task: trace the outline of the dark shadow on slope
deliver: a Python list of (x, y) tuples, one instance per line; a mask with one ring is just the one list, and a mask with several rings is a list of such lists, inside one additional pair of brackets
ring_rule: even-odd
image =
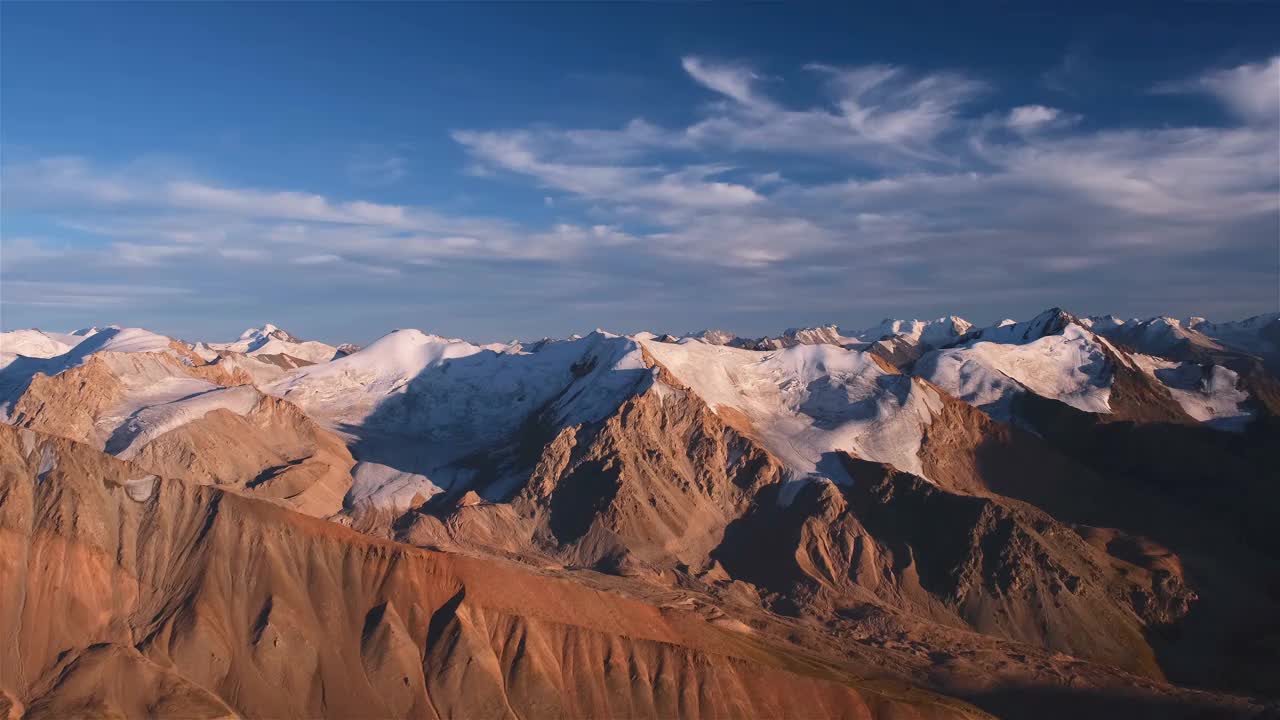
[(854, 402), (850, 401), (848, 388), (835, 378), (825, 377), (810, 382), (806, 387), (807, 399), (800, 405), (799, 410), (813, 419), (814, 426), (830, 430), (852, 421), (873, 419), (880, 415), (881, 404), (887, 402), (887, 397), (892, 397), (898, 407), (906, 403), (912, 388), (912, 379), (905, 375), (880, 375), (874, 381), (874, 391), (865, 398)]
[(62, 355), (49, 358), (34, 358), (21, 355), (6, 367), (0, 369), (0, 403), (12, 403), (17, 401), (26, 390), (36, 374), (52, 376), (70, 368), (80, 365), (90, 355), (98, 351), (122, 330), (115, 328), (107, 328), (82, 341)]
[(1280, 718), (1280, 708), (1240, 710), (1229, 710), (1211, 699), (1182, 696), (1173, 698), (1115, 690), (1045, 686), (1007, 687), (971, 694), (955, 693), (956, 697), (966, 700), (999, 717), (1044, 720), (1078, 720), (1082, 718), (1140, 720), (1234, 720), (1246, 718)]
[[(558, 428), (567, 413), (572, 421), (595, 422), (614, 412), (625, 399), (647, 389), (653, 374), (646, 368), (613, 369), (613, 365), (628, 351), (630, 340), (593, 334), (577, 341), (548, 343), (532, 354), (508, 354), (485, 350), (468, 356), (448, 359), (429, 367), (408, 381), (403, 389), (388, 395), (360, 425), (339, 427), (354, 438), (349, 448), (357, 461), (378, 463), (399, 471), (423, 475), (450, 492), (459, 489), (454, 480), (476, 487), (493, 482), (506, 473), (532, 470), (529, 453), (520, 451), (532, 426)], [(554, 436), (554, 431), (536, 433), (544, 442)]]
[[(1051, 400), (1029, 395), (1018, 399), (1016, 410), (1044, 440), (1021, 438), (1015, 443), (989, 441), (977, 450), (978, 471), (992, 491), (1039, 506), (1062, 521), (1095, 527), (1115, 528), (1133, 536), (1148, 537), (1173, 552), (1181, 561), (1187, 583), (1198, 595), (1188, 614), (1172, 626), (1148, 627), (1148, 637), (1166, 674), (1175, 682), (1280, 698), (1280, 607), (1280, 535), (1274, 531), (1280, 505), (1280, 423), (1272, 416), (1258, 417), (1243, 433), (1226, 433), (1199, 425), (1164, 422), (1113, 422)], [(1038, 471), (1060, 453), (1083, 465), (1075, 472)]]
[(579, 463), (571, 473), (560, 480), (550, 498), (550, 529), (560, 543), (568, 544), (577, 541), (587, 532), (596, 516), (612, 502), (621, 485), (620, 470), (618, 466), (597, 460)]

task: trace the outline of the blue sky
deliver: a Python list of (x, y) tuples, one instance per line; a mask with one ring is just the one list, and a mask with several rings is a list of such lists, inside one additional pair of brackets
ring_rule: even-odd
[(1280, 7), (1243, 2), (1152, 5), (1148, 11), (1085, 10), (1070, 18), (1001, 3), (957, 10), (916, 3), (900, 11), (676, 4), (0, 4), (0, 322), (5, 329), (121, 323), (191, 338), (220, 339), (267, 320), (318, 340), (366, 342), (397, 326), (488, 340), (558, 335), (591, 329), (682, 331), (718, 325), (749, 335), (827, 321), (858, 329), (886, 317), (932, 317), (953, 312), (984, 323), (1060, 305), (1081, 313), (1202, 315), (1227, 320), (1280, 309)]

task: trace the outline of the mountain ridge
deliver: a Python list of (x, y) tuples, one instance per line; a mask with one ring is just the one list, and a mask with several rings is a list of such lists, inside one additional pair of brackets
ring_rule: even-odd
[[(680, 337), (596, 331), (569, 339), (483, 344), (411, 330), (395, 330), (366, 347), (315, 362), (263, 349), (306, 343), (272, 325), (250, 329), (237, 347), (185, 342), (137, 329), (115, 327), (84, 335), (50, 358), (17, 355), (0, 369), (4, 421), (29, 473), (81, 485), (76, 465), (29, 450), (74, 440), (88, 467), (127, 461), (133, 471), (118, 484), (128, 502), (152, 503), (159, 478), (236, 502), (260, 503), (383, 542), (516, 567), (590, 587), (600, 584), (697, 611), (715, 627), (750, 628), (825, 663), (849, 663), (1013, 717), (1043, 717), (1045, 708), (1019, 687), (1055, 693), (1065, 718), (1095, 702), (1114, 709), (1126, 693), (1167, 717), (1215, 706), (1224, 718), (1252, 713), (1232, 692), (1261, 699), (1280, 695), (1280, 659), (1266, 649), (1277, 636), (1266, 620), (1280, 610), (1270, 591), (1280, 547), (1267, 529), (1280, 501), (1270, 477), (1280, 469), (1268, 448), (1280, 434), (1280, 387), (1265, 356), (1240, 349), (1271, 327), (1265, 317), (1213, 329), (1232, 343), (1163, 343), (1161, 334), (1121, 327), (1204, 328), (1202, 321), (1111, 322), (1053, 308), (1027, 321), (974, 329), (958, 318), (882, 325), (853, 339), (834, 326), (781, 334), (792, 340), (758, 350), (722, 333)], [(206, 676), (171, 677), (148, 653), (116, 644), (104, 649), (77, 648), (60, 670), (93, 696), (100, 678), (135, 668), (139, 693), (181, 687), (182, 707), (225, 708), (236, 702)], [(405, 678), (431, 675), (404, 630), (411, 623), (400, 601), (371, 615), (376, 648), (359, 651), (371, 667), (419, 667)], [(277, 619), (260, 605), (242, 621), (308, 637), (319, 630), (298, 620), (296, 602)], [(478, 624), (519, 622), (470, 611), (456, 619), (457, 642), (485, 654)], [(444, 693), (471, 703), (504, 702), (501, 687), (473, 690), (449, 669)], [(4, 679), (0, 690), (22, 703), (51, 704)], [(0, 515), (24, 506), (12, 492), (0, 495)], [(537, 661), (556, 673), (577, 672), (542, 654)], [(282, 709), (263, 696), (254, 707)], [(297, 691), (316, 686), (293, 676)]]

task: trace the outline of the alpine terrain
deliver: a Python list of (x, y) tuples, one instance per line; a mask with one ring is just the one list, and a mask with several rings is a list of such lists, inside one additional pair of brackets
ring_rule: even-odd
[(269, 323), (226, 343), (113, 326), (62, 332), (23, 328), (0, 338), (0, 718), (130, 717), (411, 718), (677, 717), (1002, 718), (1248, 718), (1280, 714), (1280, 313), (1224, 323), (1197, 318), (1082, 317), (1058, 308), (984, 328), (958, 317), (886, 321), (866, 330), (821, 326), (750, 339), (722, 329), (683, 334), (592, 332), (582, 337), (488, 344), (399, 329), (362, 348), (303, 340)]

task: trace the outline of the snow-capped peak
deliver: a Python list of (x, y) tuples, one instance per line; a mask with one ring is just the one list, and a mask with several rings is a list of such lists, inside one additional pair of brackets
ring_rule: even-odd
[(273, 338), (287, 342), (301, 342), (299, 339), (275, 325), (271, 323), (264, 323), (260, 328), (249, 328), (242, 332), (239, 339), (243, 341), (261, 339)]
[(237, 341), (226, 343), (207, 343), (207, 347), (215, 351), (225, 351), (242, 353), (253, 356), (264, 355), (285, 355), (311, 363), (326, 362), (340, 355), (337, 347), (314, 341), (303, 341), (271, 323), (266, 323), (261, 327), (245, 329)]
[(1052, 307), (1028, 321), (1011, 323), (1003, 322), (1001, 324), (966, 333), (960, 340), (970, 344), (980, 341), (1008, 344), (1023, 344), (1033, 342), (1043, 337), (1062, 334), (1067, 327), (1075, 326), (1083, 330), (1087, 327), (1073, 315), (1059, 307)]
[(789, 328), (783, 333), (784, 337), (792, 339), (798, 344), (810, 345), (819, 344), (842, 345), (852, 340), (851, 338), (845, 338), (836, 324), (830, 324), (812, 327), (798, 328)]
[(874, 342), (887, 338), (902, 337), (925, 347), (936, 347), (947, 344), (962, 336), (972, 328), (972, 323), (956, 315), (950, 315), (931, 320), (902, 320), (887, 318), (881, 321), (878, 325), (854, 334), (854, 337), (864, 342)]
[(700, 340), (703, 342), (714, 345), (727, 345), (737, 339), (737, 335), (727, 330), (719, 329), (710, 328), (686, 334), (683, 338), (690, 338)]
[(1099, 316), (1093, 316), (1085, 318), (1080, 318), (1080, 323), (1095, 332), (1101, 333), (1105, 333), (1120, 327), (1124, 325), (1126, 321), (1110, 314)]

